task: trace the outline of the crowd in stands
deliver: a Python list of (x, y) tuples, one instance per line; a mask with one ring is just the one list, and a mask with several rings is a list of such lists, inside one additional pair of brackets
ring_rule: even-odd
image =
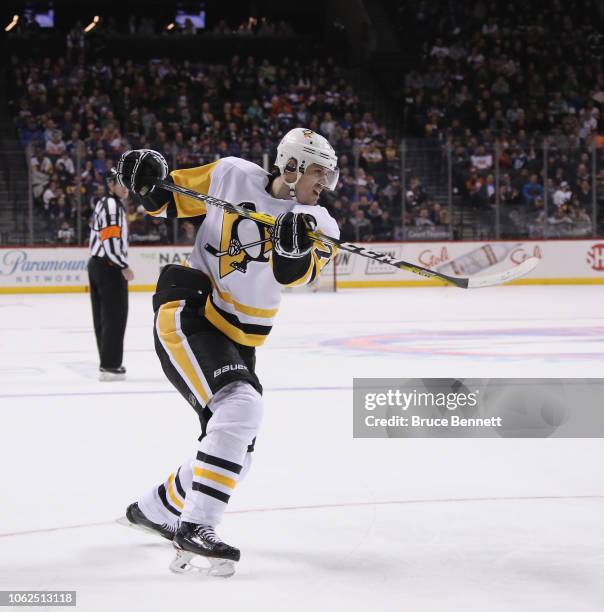
[(234, 34), (245, 36), (274, 37), (291, 37), (294, 33), (294, 29), (290, 24), (283, 20), (275, 22), (266, 17), (260, 17), (250, 16), (248, 19), (239, 24), (234, 28), (229, 25), (225, 20), (221, 20), (210, 30), (212, 34), (228, 36)]
[[(407, 134), (450, 146), (453, 150), (455, 185), (464, 205), (477, 211), (480, 218), (493, 218), (492, 209), (496, 200), (504, 206), (510, 231), (539, 233), (563, 226), (590, 233), (592, 205), (591, 146), (603, 147), (604, 74), (602, 67), (604, 39), (595, 26), (601, 19), (593, 0), (526, 3), (520, 0), (501, 3), (480, 0), (475, 3), (426, 2), (419, 0), (402, 0), (398, 5), (398, 26), (402, 45), (418, 44), (423, 56), (404, 75), (399, 93)], [(562, 190), (567, 194), (563, 203), (554, 195)], [(499, 175), (497, 193), (495, 174)]]
[[(285, 131), (297, 126), (309, 127), (329, 138), (339, 155), (341, 172), (337, 190), (322, 200), (336, 218), (345, 240), (386, 240), (410, 238), (409, 229), (441, 238), (454, 234), (452, 212), (442, 195), (436, 196), (428, 177), (411, 165), (402, 177), (399, 146), (384, 125), (378, 124), (333, 60), (298, 61), (285, 58), (279, 63), (235, 56), (227, 66), (164, 58), (143, 63), (115, 58), (111, 61), (70, 56), (55, 60), (11, 61), (8, 77), (14, 85), (13, 110), (22, 145), (31, 147), (31, 172), (36, 206), (66, 241), (77, 239), (70, 233), (80, 198), (84, 223), (95, 200), (105, 192), (104, 178), (126, 148), (152, 148), (162, 152), (172, 168), (197, 166), (227, 155), (241, 156), (270, 169), (278, 141)], [(593, 163), (602, 168), (604, 77), (600, 64), (604, 49), (593, 26), (596, 11), (592, 0), (547, 3), (547, 14), (522, 1), (459, 3), (401, 0), (398, 5), (402, 40), (416, 40), (423, 54), (401, 77), (400, 98), (405, 134), (437, 148), (441, 164), (452, 164), (454, 205), (471, 212), (483, 237), (493, 236), (497, 207), (501, 236), (590, 235), (594, 209), (604, 192), (604, 173), (594, 176)], [(188, 224), (175, 229), (148, 217), (132, 202), (128, 203), (132, 241), (191, 241), (194, 232)], [(278, 30), (285, 36), (287, 26), (251, 18), (234, 30), (245, 35)], [(232, 26), (218, 23), (213, 30), (233, 34)], [(152, 25), (141, 20), (132, 23), (135, 32)]]
[[(323, 201), (339, 219), (344, 236), (350, 239), (390, 237), (401, 218), (400, 162), (397, 144), (366, 110), (333, 61), (296, 62), (285, 59), (278, 65), (235, 56), (229, 65), (209, 65), (190, 62), (174, 63), (167, 59), (140, 64), (115, 58), (110, 64), (98, 59), (90, 65), (70, 64), (65, 60), (19, 61), (13, 57), (10, 77), (15, 85), (14, 115), (22, 145), (31, 149), (30, 163), (35, 205), (56, 229), (75, 224), (77, 201), (81, 197), (84, 226), (95, 201), (105, 193), (104, 179), (123, 151), (132, 148), (151, 148), (162, 152), (172, 168), (197, 166), (227, 155), (241, 156), (270, 169), (279, 139), (291, 127), (306, 126), (327, 136), (339, 154), (340, 180), (337, 190)], [(167, 230), (164, 223), (145, 216), (130, 202), (131, 241), (163, 241), (173, 238), (173, 231)], [(189, 240), (190, 232), (177, 230), (181, 239)]]

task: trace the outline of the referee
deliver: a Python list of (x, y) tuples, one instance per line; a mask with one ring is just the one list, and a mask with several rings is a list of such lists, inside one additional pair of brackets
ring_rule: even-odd
[(128, 312), (128, 281), (132, 281), (134, 274), (128, 266), (127, 254), (128, 246), (128, 231), (126, 214), (123, 203), (128, 195), (128, 189), (120, 185), (116, 180), (115, 170), (112, 171), (107, 180), (110, 195), (101, 198), (97, 203), (90, 220), (90, 257), (88, 268), (94, 327), (100, 360), (100, 381), (116, 381), (125, 379), (126, 368), (122, 365), (123, 353), (123, 344)]

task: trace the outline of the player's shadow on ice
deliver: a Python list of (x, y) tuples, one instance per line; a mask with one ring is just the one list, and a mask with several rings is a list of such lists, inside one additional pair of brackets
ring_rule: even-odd
[(110, 577), (112, 581), (122, 573), (131, 579), (133, 574), (145, 576), (145, 572), (142, 568), (149, 568), (157, 566), (156, 558), (164, 559), (166, 569), (173, 556), (172, 544), (167, 541), (165, 545), (160, 540), (156, 543), (125, 542), (102, 546), (82, 547), (59, 559), (48, 559), (43, 556), (33, 557), (25, 564), (12, 564), (10, 568), (0, 565), (0, 576), (25, 576), (33, 584), (62, 584), (72, 579), (78, 583), (96, 582)]
[(372, 551), (370, 560), (365, 558), (360, 554), (350, 554), (350, 551), (334, 552), (296, 552), (256, 547), (246, 553), (251, 557), (261, 557), (264, 562), (275, 565), (266, 573), (276, 573), (280, 574), (306, 572), (310, 569), (327, 573), (366, 576), (371, 573), (381, 576), (387, 573), (400, 570), (405, 564), (401, 558), (381, 555), (376, 551)]
[(94, 558), (94, 565), (99, 566), (104, 566), (131, 565), (152, 557), (161, 552), (167, 552), (168, 556), (173, 553), (172, 543), (167, 540), (163, 541), (158, 538), (157, 541), (153, 540), (149, 541), (140, 541), (136, 540), (111, 543), (101, 546), (87, 547), (78, 551), (78, 556), (88, 561)]

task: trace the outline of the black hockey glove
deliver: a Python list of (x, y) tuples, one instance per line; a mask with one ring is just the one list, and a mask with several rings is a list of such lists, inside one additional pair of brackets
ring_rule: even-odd
[(167, 162), (159, 152), (147, 149), (126, 151), (121, 157), (117, 167), (118, 180), (122, 186), (143, 197), (152, 192), (155, 187), (155, 180), (164, 180), (167, 176), (169, 171)]
[(272, 239), (275, 252), (279, 255), (289, 258), (298, 258), (303, 257), (309, 253), (313, 245), (313, 241), (307, 234), (308, 229), (312, 231), (316, 228), (316, 220), (312, 215), (300, 213), (288, 212), (278, 216), (274, 227)]

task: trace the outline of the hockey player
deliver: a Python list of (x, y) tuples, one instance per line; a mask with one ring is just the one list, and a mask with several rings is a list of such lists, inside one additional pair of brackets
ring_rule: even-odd
[[(334, 254), (331, 248), (311, 241), (305, 231), (318, 228), (328, 235), (339, 237), (337, 222), (317, 202), (323, 189), (334, 189), (338, 181), (337, 156), (327, 140), (309, 129), (296, 128), (287, 133), (278, 146), (274, 172), (270, 174), (253, 163), (231, 156), (200, 167), (170, 172), (162, 155), (152, 150), (127, 151), (117, 167), (122, 184), (141, 197), (148, 214), (164, 217), (203, 217), (187, 266), (166, 266), (161, 272), (153, 302), (155, 312), (154, 343), (166, 376), (199, 415), (202, 431), (196, 456), (182, 465), (163, 482), (128, 507), (124, 523), (150, 530), (172, 540), (178, 554), (169, 568), (179, 573), (200, 567), (193, 562), (195, 556), (205, 557), (210, 563), (209, 573), (231, 576), (241, 551), (221, 541), (215, 532), (235, 486), (247, 472), (262, 416), (262, 387), (255, 373), (255, 348), (263, 344), (270, 331), (280, 303), (282, 286), (295, 286), (312, 282)], [(248, 219), (155, 186), (157, 178), (277, 217), (272, 231)]]

